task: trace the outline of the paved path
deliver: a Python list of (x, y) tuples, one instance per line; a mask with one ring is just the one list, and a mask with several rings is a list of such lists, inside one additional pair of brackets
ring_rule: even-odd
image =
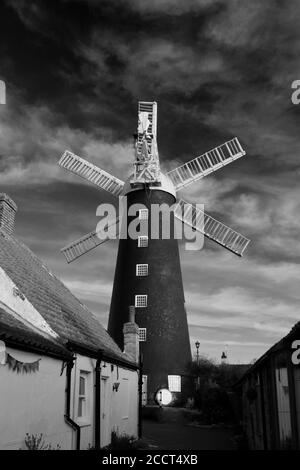
[(161, 423), (144, 419), (143, 424), (143, 438), (153, 449), (178, 450), (235, 450), (236, 446), (233, 437), (232, 431), (229, 429), (225, 429), (206, 427), (199, 427), (175, 423)]

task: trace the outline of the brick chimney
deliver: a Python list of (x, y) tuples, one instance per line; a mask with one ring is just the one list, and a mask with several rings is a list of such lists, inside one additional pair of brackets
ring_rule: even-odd
[(135, 307), (130, 305), (129, 310), (129, 321), (123, 325), (124, 343), (124, 351), (134, 362), (139, 363), (139, 330), (138, 326), (135, 322)]
[(13, 200), (6, 194), (4, 193), (0, 193), (0, 228), (8, 234), (10, 235), (14, 232), (14, 227), (15, 215), (17, 211), (17, 206)]

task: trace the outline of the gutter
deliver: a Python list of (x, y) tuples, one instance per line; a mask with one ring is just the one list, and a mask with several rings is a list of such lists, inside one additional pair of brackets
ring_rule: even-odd
[(101, 422), (100, 418), (101, 408), (101, 404), (100, 400), (101, 396), (101, 369), (102, 351), (99, 351), (99, 353), (96, 364), (95, 371), (95, 416), (94, 420), (95, 426), (94, 433), (95, 431), (95, 447), (97, 450), (100, 449), (101, 445)]
[[(131, 370), (139, 370), (139, 364), (130, 361), (125, 359), (118, 358), (114, 353), (110, 354), (102, 350), (102, 360), (119, 366)], [(73, 351), (91, 358), (97, 359), (99, 355), (99, 349), (95, 349), (84, 346), (78, 343), (72, 341), (68, 341), (66, 345), (69, 350)]]
[(72, 428), (76, 430), (76, 450), (80, 450), (80, 445), (81, 431), (80, 427), (76, 422), (71, 419), (70, 413), (71, 391), (71, 375), (73, 364), (70, 360), (67, 364), (66, 371), (66, 411), (64, 416), (66, 423), (70, 425)]
[(57, 349), (53, 344), (53, 349), (49, 346), (43, 345), (45, 346), (39, 345), (35, 340), (28, 341), (27, 343), (23, 340), (18, 339), (16, 335), (12, 333), (8, 332), (1, 326), (1, 330), (0, 339), (4, 341), (6, 345), (14, 349), (18, 350), (32, 353), (46, 356), (61, 360), (69, 361), (72, 357), (69, 351), (62, 346), (58, 346)]

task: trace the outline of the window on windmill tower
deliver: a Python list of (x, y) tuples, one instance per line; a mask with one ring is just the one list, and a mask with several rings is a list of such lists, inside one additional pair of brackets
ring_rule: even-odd
[(174, 392), (181, 392), (181, 376), (177, 375), (168, 375), (168, 385), (169, 391)]
[(139, 219), (142, 220), (148, 220), (148, 209), (140, 209), (139, 212)]
[(147, 307), (147, 295), (135, 295), (135, 307)]
[(148, 236), (139, 236), (138, 239), (138, 246), (139, 248), (144, 247), (148, 247)]
[(146, 328), (139, 328), (139, 341), (141, 342), (145, 342), (146, 340), (146, 332), (147, 332)]
[(148, 264), (137, 264), (136, 267), (136, 276), (148, 276)]

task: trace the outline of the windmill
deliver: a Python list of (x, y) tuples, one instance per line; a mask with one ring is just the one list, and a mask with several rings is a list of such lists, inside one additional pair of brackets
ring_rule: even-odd
[[(59, 165), (116, 196), (127, 196), (128, 206), (136, 203), (143, 204), (146, 209), (138, 211), (140, 220), (149, 219), (149, 232), (139, 235), (137, 240), (129, 238), (120, 238), (109, 317), (108, 331), (118, 344), (123, 348), (123, 324), (128, 321), (129, 308), (134, 309), (140, 334), (140, 346), (143, 359), (144, 391), (150, 402), (158, 392), (168, 390), (174, 394), (184, 392), (187, 386), (186, 365), (191, 359), (191, 355), (179, 254), (178, 241), (174, 236), (169, 239), (153, 239), (149, 237), (151, 222), (150, 213), (152, 204), (166, 204), (171, 207), (177, 200), (171, 220), (173, 227), (175, 220), (188, 224), (196, 231), (201, 231), (205, 236), (238, 256), (242, 256), (249, 242), (247, 238), (214, 218), (194, 205), (176, 197), (178, 191), (245, 155), (237, 137), (164, 174), (161, 172), (157, 147), (157, 102), (138, 102), (138, 127), (136, 137), (134, 166), (132, 176), (124, 182), (69, 151), (65, 152), (59, 161)], [(94, 230), (61, 250), (69, 263), (106, 241), (110, 237), (100, 236)], [(120, 220), (116, 219), (112, 224), (118, 224)]]

